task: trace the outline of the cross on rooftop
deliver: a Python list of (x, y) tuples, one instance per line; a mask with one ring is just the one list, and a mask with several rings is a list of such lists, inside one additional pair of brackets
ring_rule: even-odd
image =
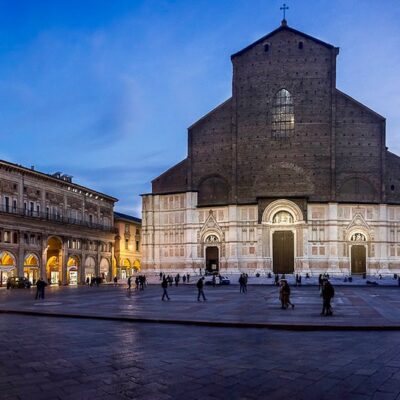
[(283, 10), (283, 20), (287, 19), (286, 18), (286, 10), (287, 10), (290, 8), (284, 3), (282, 7), (280, 7), (280, 10)]

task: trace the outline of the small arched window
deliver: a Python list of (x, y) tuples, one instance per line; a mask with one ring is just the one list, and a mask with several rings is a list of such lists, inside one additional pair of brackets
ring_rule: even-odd
[(272, 136), (277, 139), (284, 138), (288, 138), (294, 129), (294, 111), (293, 100), (291, 95), (289, 91), (285, 89), (281, 89), (276, 94), (273, 102), (272, 111)]

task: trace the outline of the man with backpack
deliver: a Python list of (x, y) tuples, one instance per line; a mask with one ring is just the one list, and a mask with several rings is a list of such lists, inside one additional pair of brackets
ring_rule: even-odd
[(198, 290), (198, 294), (197, 301), (200, 301), (200, 296), (202, 296), (204, 301), (208, 300), (205, 297), (203, 287), (204, 289), (204, 277), (201, 277), (198, 281), (196, 285)]

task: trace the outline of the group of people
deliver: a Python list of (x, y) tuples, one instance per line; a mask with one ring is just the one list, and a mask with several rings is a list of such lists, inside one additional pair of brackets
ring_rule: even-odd
[(47, 285), (47, 284), (43, 279), (41, 276), (36, 282), (36, 294), (35, 299), (44, 299), (45, 297), (45, 288)]
[[(146, 275), (139, 275), (135, 277), (135, 290), (144, 290), (144, 289), (147, 285)], [(132, 276), (129, 276), (127, 282), (127, 286), (128, 284), (127, 290), (129, 290), (130, 292), (132, 285)]]
[(175, 282), (175, 285), (178, 286), (180, 282), (181, 278), (183, 283), (189, 283), (190, 279), (190, 274), (188, 273), (181, 276), (179, 273), (175, 275), (175, 277), (168, 275), (166, 276), (164, 273), (160, 272), (159, 275), (160, 281), (162, 281), (166, 280), (168, 285), (171, 286), (173, 285), (173, 282)]
[[(334, 289), (327, 276), (321, 276), (319, 289), (323, 302), (323, 306), (321, 315), (328, 316), (334, 315), (331, 304), (332, 299), (334, 296)], [(278, 274), (275, 277), (275, 282), (278, 282), (279, 290), (279, 298), (282, 310), (290, 307), (294, 310), (295, 306), (291, 301), (290, 297), (291, 293), (291, 289), (289, 284), (284, 275), (280, 278)], [(204, 277), (200, 277), (196, 284), (197, 290), (197, 301), (205, 301), (207, 300), (204, 293), (204, 283), (205, 279)], [(168, 285), (173, 286), (170, 283), (169, 276), (162, 275), (162, 281), (161, 285), (163, 292), (161, 300), (164, 301), (165, 299), (170, 300), (168, 293)], [(248, 276), (245, 272), (240, 275), (238, 282), (240, 286), (240, 293), (247, 293), (247, 286)], [(296, 285), (301, 284), (301, 277), (296, 275), (295, 280)], [(179, 286), (177, 282), (175, 286)]]
[(102, 282), (102, 277), (98, 276), (96, 277), (92, 276), (92, 277), (89, 278), (88, 276), (86, 279), (86, 285), (91, 286), (99, 286)]
[[(207, 301), (207, 300), (204, 293), (204, 283), (205, 279), (204, 277), (200, 277), (196, 284), (197, 290), (198, 292), (197, 301), (201, 302), (202, 297), (203, 301)], [(165, 275), (162, 277), (162, 281), (161, 286), (163, 290), (163, 292), (161, 300), (164, 301), (165, 299), (170, 300), (170, 298), (168, 294), (168, 285), (167, 276), (166, 278)]]

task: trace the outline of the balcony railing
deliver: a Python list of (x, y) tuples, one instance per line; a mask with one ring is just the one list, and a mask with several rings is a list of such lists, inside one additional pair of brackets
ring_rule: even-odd
[(115, 227), (109, 225), (99, 224), (79, 219), (68, 217), (50, 212), (37, 211), (28, 209), (20, 208), (16, 208), (9, 205), (4, 205), (0, 205), (0, 213), (5, 213), (24, 217), (33, 218), (39, 219), (62, 224), (68, 224), (81, 226), (93, 229), (101, 230), (115, 233), (116, 231)]

